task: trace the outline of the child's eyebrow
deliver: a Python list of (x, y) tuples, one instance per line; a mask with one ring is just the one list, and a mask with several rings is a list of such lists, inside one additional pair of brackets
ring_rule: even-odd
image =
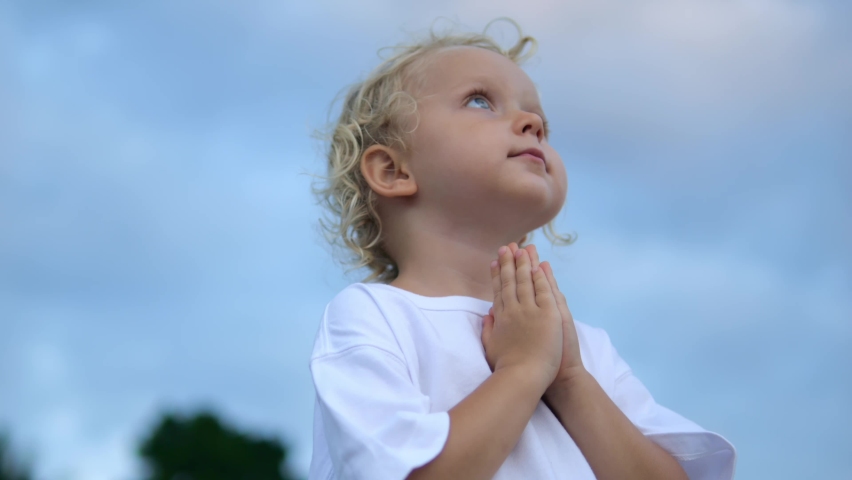
[(474, 77), (469, 77), (457, 83), (453, 88), (453, 90), (469, 90), (478, 87), (483, 87), (488, 90), (496, 90), (500, 88), (500, 85), (493, 82), (491, 78), (478, 75)]

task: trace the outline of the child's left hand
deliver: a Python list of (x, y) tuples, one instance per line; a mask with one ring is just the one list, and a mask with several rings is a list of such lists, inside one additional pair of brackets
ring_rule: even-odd
[[(563, 352), (559, 372), (551, 385), (545, 393), (545, 397), (549, 396), (548, 393), (560, 388), (565, 388), (573, 377), (586, 372), (581, 358), (578, 339), (572, 315), (567, 305), (566, 298), (559, 290), (549, 262), (540, 262), (535, 245), (527, 245), (525, 248), (530, 255), (532, 267), (539, 266), (544, 272), (553, 290), (562, 319), (563, 329)], [(507, 246), (513, 254), (519, 249), (518, 245), (514, 241)], [(493, 307), (488, 313), (493, 316)]]

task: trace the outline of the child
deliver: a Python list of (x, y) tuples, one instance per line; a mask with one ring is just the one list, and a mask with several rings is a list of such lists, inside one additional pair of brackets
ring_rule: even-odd
[(518, 65), (535, 51), (535, 40), (525, 35), (507, 52), (486, 35), (432, 35), (399, 51), (349, 91), (330, 142), (328, 186), (317, 191), (333, 215), (331, 223), (321, 221), (331, 242), (353, 250), (357, 267), (369, 267), (371, 276), (342, 290), (326, 307), (309, 362), (316, 390), (313, 455), (309, 477), (314, 480), (343, 479), (733, 479), (735, 451), (730, 442), (659, 405), (616, 352), (605, 331), (573, 320), (548, 262), (539, 262), (535, 246), (525, 245), (527, 234), (544, 225), (552, 242), (565, 245), (573, 239), (553, 233), (552, 221), (566, 201), (567, 177), (561, 158), (549, 143), (547, 125), (535, 86)]

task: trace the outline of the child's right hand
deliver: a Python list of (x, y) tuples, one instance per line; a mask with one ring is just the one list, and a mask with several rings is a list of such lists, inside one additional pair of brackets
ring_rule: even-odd
[(562, 318), (549, 282), (543, 270), (539, 268), (532, 272), (531, 259), (526, 249), (520, 249), (514, 253), (507, 247), (501, 247), (497, 264), (492, 263), (491, 272), (494, 295), (493, 315), (486, 315), (483, 319), (482, 340), (487, 361), (493, 372), (505, 368), (516, 368), (541, 379), (543, 389), (550, 385), (558, 373), (562, 355)]

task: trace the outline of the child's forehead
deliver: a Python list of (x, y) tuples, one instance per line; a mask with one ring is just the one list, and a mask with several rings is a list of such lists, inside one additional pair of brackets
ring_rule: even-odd
[(432, 94), (464, 87), (472, 83), (490, 83), (502, 85), (522, 93), (533, 94), (538, 97), (537, 89), (531, 79), (515, 62), (499, 53), (482, 48), (469, 46), (452, 46), (428, 54), (417, 68), (418, 87), (422, 94)]

